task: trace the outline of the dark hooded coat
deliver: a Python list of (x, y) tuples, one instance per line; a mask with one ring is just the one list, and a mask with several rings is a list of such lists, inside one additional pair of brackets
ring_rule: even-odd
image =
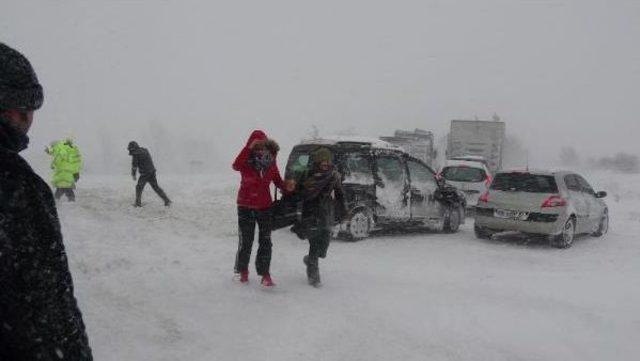
[(60, 229), (60, 225), (53, 197), (47, 184), (38, 176), (18, 153), (26, 147), (25, 137), (12, 128), (6, 119), (0, 118), (0, 361), (25, 360), (93, 360), (81, 314), (74, 296), (74, 289)]
[(156, 169), (153, 162), (152, 158), (149, 152), (146, 148), (140, 147), (137, 143), (132, 141), (128, 146), (129, 153), (132, 157), (132, 167), (131, 171), (133, 176), (135, 176), (137, 170), (141, 176), (156, 174)]

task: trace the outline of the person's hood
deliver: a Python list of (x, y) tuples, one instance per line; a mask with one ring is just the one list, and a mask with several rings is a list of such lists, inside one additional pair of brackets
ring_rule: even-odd
[(140, 147), (137, 142), (133, 141), (130, 141), (127, 147), (127, 151), (128, 150), (130, 155), (132, 155), (136, 153), (136, 152), (140, 150)]
[(251, 134), (246, 144), (246, 147), (249, 147), (253, 142), (257, 140), (260, 141), (266, 141), (267, 139), (267, 135), (261, 130), (254, 130)]
[(331, 165), (333, 162), (333, 156), (331, 151), (327, 148), (321, 147), (312, 152), (311, 156), (311, 160), (314, 165), (320, 164), (324, 161), (328, 161)]
[(16, 152), (20, 152), (28, 147), (29, 141), (29, 137), (11, 125), (10, 121), (4, 117), (0, 116), (0, 147)]
[(275, 140), (271, 139), (267, 139), (264, 144), (266, 149), (270, 151), (274, 156), (277, 155), (280, 149), (280, 147), (278, 143)]

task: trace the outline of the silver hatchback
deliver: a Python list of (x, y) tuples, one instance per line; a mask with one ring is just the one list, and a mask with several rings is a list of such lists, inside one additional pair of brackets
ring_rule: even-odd
[(602, 198), (606, 197), (606, 192), (596, 192), (582, 176), (571, 172), (517, 171), (501, 171), (496, 174), (488, 191), (479, 198), (476, 209), (474, 230), (477, 238), (489, 239), (494, 233), (506, 231), (517, 231), (530, 234), (547, 236), (551, 244), (560, 248), (570, 247), (576, 234), (590, 234), (597, 237), (601, 236), (607, 232), (609, 223), (608, 208)]

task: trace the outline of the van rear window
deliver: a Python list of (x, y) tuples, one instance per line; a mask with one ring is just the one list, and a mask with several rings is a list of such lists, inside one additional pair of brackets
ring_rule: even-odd
[(555, 179), (553, 176), (524, 173), (501, 173), (496, 176), (489, 189), (504, 191), (517, 191), (535, 193), (558, 193), (558, 188)]
[(299, 180), (306, 174), (308, 169), (310, 165), (310, 156), (308, 151), (300, 150), (294, 150), (291, 154), (289, 158), (285, 173), (285, 178)]

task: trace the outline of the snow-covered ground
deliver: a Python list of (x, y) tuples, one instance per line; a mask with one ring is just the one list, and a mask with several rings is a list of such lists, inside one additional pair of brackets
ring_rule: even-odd
[(601, 239), (583, 237), (565, 251), (513, 236), (485, 242), (474, 238), (471, 220), (456, 234), (416, 233), (408, 235), (381, 235), (356, 243), (334, 241), (321, 265), (324, 287), (318, 290), (307, 285), (302, 260), (308, 246), (286, 230), (275, 231), (272, 273), (278, 286), (272, 290), (262, 290), (253, 269), (248, 287), (231, 281), (237, 241), (235, 205), (236, 177), (159, 177), (159, 181), (175, 203), (167, 211), (149, 187), (145, 192), (145, 208), (132, 208), (134, 183), (128, 178), (83, 177), (79, 185), (77, 204), (60, 202), (59, 207), (72, 272), (96, 360), (244, 360), (350, 360), (636, 360), (640, 358), (640, 204), (640, 177), (599, 173), (592, 177), (597, 189), (610, 191), (611, 232)]

